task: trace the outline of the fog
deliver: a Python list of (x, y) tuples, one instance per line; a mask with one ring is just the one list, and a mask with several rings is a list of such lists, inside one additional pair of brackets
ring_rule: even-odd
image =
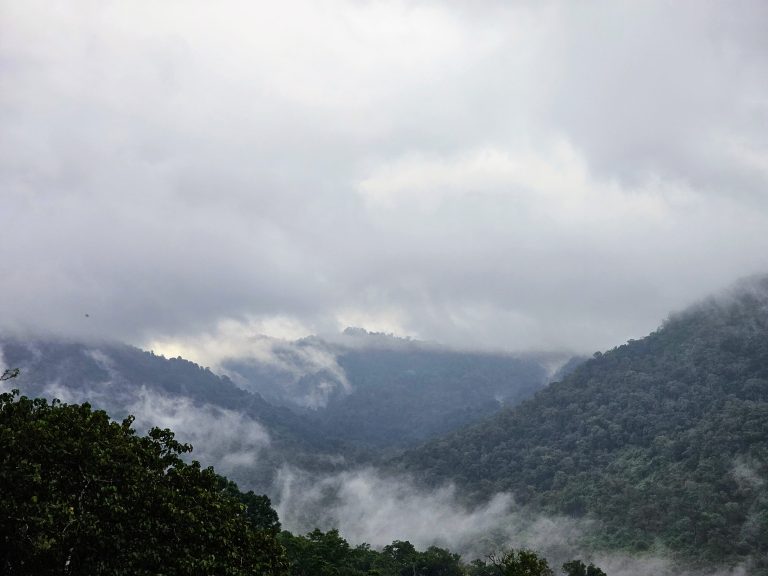
[(142, 387), (135, 402), (127, 407), (128, 412), (137, 416), (134, 427), (141, 431), (154, 427), (168, 428), (174, 431), (177, 439), (193, 446), (192, 457), (209, 465), (213, 465), (220, 473), (227, 474), (239, 468), (255, 467), (259, 459), (260, 452), (269, 445), (270, 440), (268, 432), (261, 424), (241, 413), (208, 404), (196, 405), (190, 398), (161, 396)]
[(231, 378), (237, 385), (246, 390), (258, 393), (270, 401), (302, 408), (317, 409), (325, 407), (332, 396), (349, 394), (353, 389), (344, 370), (337, 361), (339, 350), (318, 339), (307, 339), (296, 341), (289, 341), (261, 336), (249, 339), (251, 346), (240, 351), (242, 356), (221, 358), (214, 366), (217, 371)]
[(343, 535), (355, 543), (366, 542), (380, 548), (396, 540), (409, 540), (420, 550), (432, 545), (446, 547), (468, 558), (483, 557), (502, 546), (514, 543), (550, 553), (564, 547), (574, 548), (583, 531), (583, 526), (578, 522), (564, 517), (552, 519), (527, 515), (520, 511), (510, 494), (498, 494), (486, 503), (476, 507), (461, 505), (454, 486), (448, 485), (433, 490), (421, 489), (410, 479), (385, 474), (372, 468), (344, 472), (336, 475), (320, 477), (290, 468), (282, 468), (277, 481), (277, 509), (281, 520), (288, 529), (303, 533), (317, 527), (324, 529), (338, 528)]
[[(284, 463), (280, 455), (271, 454), (270, 432), (257, 421), (241, 413), (186, 398), (157, 393), (144, 386), (128, 386), (118, 380), (72, 388), (55, 381), (44, 384), (41, 394), (48, 398), (58, 398), (65, 402), (89, 402), (118, 418), (130, 413), (136, 416), (134, 427), (142, 435), (152, 426), (171, 427), (179, 441), (193, 444), (194, 450), (190, 457), (236, 478), (242, 488), (267, 492), (275, 505), (284, 528), (300, 535), (316, 528), (326, 530), (337, 528), (352, 545), (364, 543), (380, 548), (396, 540), (410, 540), (419, 550), (435, 545), (459, 552), (466, 562), (503, 549), (526, 547), (543, 554), (553, 567), (574, 558), (592, 561), (612, 576), (748, 576), (749, 566), (696, 571), (674, 561), (674, 555), (660, 546), (646, 553), (632, 555), (595, 552), (585, 543), (591, 532), (599, 528), (599, 522), (537, 513), (517, 505), (513, 494), (499, 493), (482, 503), (469, 504), (454, 486), (449, 484), (427, 489), (412, 478), (371, 467), (361, 468), (352, 467), (334, 474), (310, 472)], [(765, 482), (754, 463), (740, 458), (733, 463), (733, 476), (747, 486), (760, 486)], [(23, 380), (2, 382), (2, 389), (7, 390), (24, 384)], [(271, 485), (263, 483), (273, 475), (264, 473), (264, 466), (277, 472)]]
[[(51, 381), (42, 388), (41, 396), (50, 400), (55, 398), (65, 403), (89, 403), (96, 409), (103, 409), (114, 419), (118, 420), (130, 414), (135, 417), (133, 427), (141, 436), (153, 427), (168, 428), (174, 432), (176, 440), (193, 445), (193, 452), (186, 458), (198, 460), (206, 466), (213, 466), (222, 474), (239, 474), (259, 467), (264, 452), (270, 446), (270, 434), (260, 423), (242, 413), (205, 403), (196, 402), (187, 397), (165, 395), (149, 389), (145, 386), (129, 387), (122, 383), (105, 382), (80, 388), (74, 388)], [(6, 390), (19, 386), (18, 382), (9, 381), (3, 383)]]
[(513, 494), (498, 493), (485, 503), (473, 506), (465, 504), (453, 486), (447, 485), (433, 489), (422, 488), (410, 478), (384, 473), (373, 468), (358, 469), (321, 477), (287, 467), (279, 473), (276, 489), (277, 510), (284, 528), (297, 533), (305, 533), (317, 527), (325, 530), (336, 528), (353, 545), (368, 543), (378, 549), (397, 540), (408, 540), (422, 551), (433, 544), (461, 554), (465, 562), (477, 558), (486, 559), (489, 553), (512, 548), (530, 548), (546, 557), (551, 566), (557, 567), (567, 560), (578, 558), (593, 562), (611, 576), (745, 576), (749, 573), (747, 565), (732, 568), (714, 568), (704, 571), (690, 569), (673, 560), (673, 554), (660, 547), (647, 553), (631, 555), (590, 551), (583, 541), (596, 526), (596, 522), (560, 516), (548, 516), (526, 510), (515, 504)]

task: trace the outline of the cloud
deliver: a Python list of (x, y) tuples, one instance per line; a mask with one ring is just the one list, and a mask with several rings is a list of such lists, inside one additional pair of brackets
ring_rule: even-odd
[[(228, 358), (253, 358), (263, 363), (274, 364), (278, 362), (273, 350), (279, 340), (285, 342), (311, 335), (311, 330), (296, 319), (285, 317), (276, 316), (263, 318), (250, 317), (242, 320), (226, 319), (219, 321), (209, 330), (174, 338), (159, 338), (148, 343), (147, 349), (161, 351), (168, 357), (184, 356), (204, 365), (216, 366), (220, 360)], [(267, 333), (271, 337), (262, 337)]]
[(350, 394), (353, 388), (343, 368), (338, 362), (338, 350), (323, 341), (315, 339), (304, 339), (293, 342), (265, 337), (251, 338), (255, 345), (249, 353), (241, 357), (225, 358), (220, 367), (221, 372), (232, 378), (240, 387), (260, 394), (270, 401), (314, 410), (326, 406), (332, 396)]
[(748, 565), (731, 568), (692, 569), (672, 560), (673, 555), (661, 548), (645, 554), (597, 553), (584, 549), (584, 539), (595, 526), (594, 522), (566, 517), (535, 514), (516, 505), (511, 494), (499, 493), (485, 503), (472, 506), (461, 502), (453, 486), (447, 485), (431, 490), (420, 488), (410, 478), (390, 475), (372, 468), (349, 470), (338, 474), (319, 477), (297, 469), (284, 467), (276, 480), (277, 511), (285, 528), (301, 535), (317, 527), (326, 530), (336, 527), (353, 546), (365, 542), (379, 549), (395, 540), (408, 540), (421, 550), (436, 545), (461, 554), (466, 561), (487, 556), (502, 549), (526, 547), (535, 550), (547, 558), (551, 566), (559, 566), (569, 559), (580, 558), (592, 561), (609, 574), (617, 576), (746, 576)]
[(366, 542), (379, 548), (396, 540), (408, 540), (421, 549), (434, 545), (446, 547), (471, 559), (484, 556), (502, 546), (514, 542), (516, 546), (527, 546), (555, 552), (567, 544), (574, 547), (583, 530), (582, 522), (565, 518), (529, 517), (518, 508), (510, 494), (499, 494), (484, 504), (474, 507), (461, 504), (454, 486), (447, 485), (432, 491), (420, 489), (408, 479), (385, 475), (374, 469), (352, 470), (320, 478), (292, 468), (283, 468), (278, 476), (277, 512), (287, 529), (301, 534), (318, 526), (324, 529), (339, 528), (343, 535), (355, 544)]
[(214, 466), (219, 473), (228, 474), (252, 470), (260, 463), (259, 459), (270, 446), (270, 434), (261, 424), (242, 413), (205, 403), (198, 403), (184, 396), (169, 396), (153, 391), (145, 386), (135, 387), (109, 381), (78, 388), (63, 385), (59, 382), (48, 382), (39, 396), (50, 399), (56, 398), (65, 403), (90, 403), (96, 408), (105, 410), (114, 419), (120, 419), (130, 414), (135, 417), (133, 428), (142, 435), (153, 427), (168, 428), (174, 432), (177, 440), (194, 446), (190, 457), (199, 461), (205, 466)]
[(34, 0), (0, 7), (0, 200), (4, 208), (0, 252), (0, 329), (125, 340), (206, 355), (212, 364), (260, 332), (282, 337), (336, 331), (346, 323), (460, 346), (514, 349), (565, 348), (588, 353), (649, 332), (672, 310), (746, 275), (766, 270), (768, 216), (765, 125), (768, 113), (766, 6), (755, 0), (735, 10), (728, 3), (588, 2), (576, 8), (565, 2), (393, 2), (218, 2), (74, 2), (65, 9)]
[(174, 431), (177, 440), (191, 444), (194, 448), (192, 457), (207, 465), (212, 465), (221, 473), (227, 474), (238, 468), (255, 467), (260, 452), (270, 444), (269, 434), (263, 426), (251, 418), (241, 413), (208, 404), (197, 405), (190, 398), (162, 396), (142, 387), (134, 403), (128, 406), (128, 412), (137, 416), (134, 426), (138, 431), (155, 427), (168, 428)]

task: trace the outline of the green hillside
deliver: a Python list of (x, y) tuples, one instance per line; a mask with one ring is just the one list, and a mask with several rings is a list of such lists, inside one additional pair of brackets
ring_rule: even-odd
[(373, 447), (413, 445), (480, 420), (497, 412), (502, 405), (512, 405), (532, 395), (547, 383), (547, 373), (541, 363), (533, 358), (519, 358), (498, 354), (486, 354), (414, 348), (403, 350), (374, 349), (345, 351), (338, 360), (354, 387), (353, 392), (337, 399), (315, 415), (328, 435), (351, 438)]
[[(6, 365), (21, 369), (13, 385), (30, 397), (56, 397), (67, 402), (88, 402), (120, 419), (140, 409), (135, 406), (146, 393), (153, 403), (166, 398), (170, 408), (190, 403), (199, 408), (207, 406), (216, 407), (208, 413), (211, 419), (220, 415), (219, 409), (231, 411), (245, 419), (262, 425), (269, 435), (269, 445), (260, 450), (254, 463), (229, 472), (232, 478), (263, 491), (268, 490), (279, 467), (287, 461), (308, 469), (334, 469), (333, 460), (327, 456), (342, 453), (351, 458), (355, 455), (342, 441), (318, 435), (312, 423), (287, 408), (271, 405), (258, 394), (242, 390), (227, 378), (216, 375), (208, 369), (181, 358), (167, 358), (120, 343), (83, 343), (50, 338), (21, 340), (0, 337), (0, 356)], [(203, 446), (209, 455), (220, 456), (224, 454), (212, 454), (217, 448)], [(222, 435), (228, 432), (223, 422), (220, 427)], [(232, 437), (232, 445), (237, 445), (237, 438)], [(233, 446), (221, 446), (222, 451)]]
[[(427, 440), (481, 420), (532, 395), (549, 381), (551, 369), (569, 359), (562, 353), (512, 355), (496, 352), (477, 352), (456, 350), (431, 344), (358, 329), (348, 329), (334, 341), (316, 337), (276, 344), (271, 351), (274, 358), (271, 363), (259, 358), (230, 358), (221, 365), (242, 388), (256, 392), (272, 404), (290, 408), (304, 415), (321, 437), (338, 439), (365, 449), (391, 451), (419, 444)], [(566, 369), (578, 363), (578, 359), (571, 359)]]
[[(411, 542), (397, 540), (377, 551), (364, 542), (353, 548), (335, 529), (325, 533), (316, 529), (303, 536), (280, 530), (280, 521), (267, 496), (241, 492), (235, 483), (194, 461), (187, 463), (180, 456), (191, 451), (191, 445), (180, 443), (170, 429), (153, 428), (145, 437), (135, 433), (133, 415), (119, 423), (87, 404), (66, 404), (41, 398), (31, 399), (14, 391), (0, 394), (0, 479), (4, 494), (0, 502), (0, 572), (4, 575), (92, 575), (185, 576), (189, 575), (258, 576), (555, 576), (546, 559), (529, 550), (503, 550), (486, 561), (463, 562), (459, 555), (433, 545), (420, 553)], [(606, 576), (602, 570), (576, 559), (561, 565), (565, 576)], [(13, 380), (19, 373), (15, 370), (3, 370), (0, 381)]]
[(593, 545), (641, 551), (661, 544), (685, 559), (704, 563), (756, 561), (755, 573), (768, 574), (768, 350), (768, 277), (740, 283), (728, 295), (708, 300), (670, 318), (657, 332), (592, 358), (560, 383), (552, 384), (531, 399), (484, 422), (407, 453), (397, 464), (433, 484), (453, 480), (475, 497), (486, 497), (497, 491), (512, 491), (520, 502), (545, 511), (598, 518), (602, 527)]

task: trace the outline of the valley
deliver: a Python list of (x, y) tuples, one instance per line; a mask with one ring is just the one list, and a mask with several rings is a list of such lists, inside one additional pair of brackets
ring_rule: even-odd
[[(244, 488), (270, 495), (284, 524), (295, 532), (339, 529), (352, 541), (382, 546), (403, 537), (424, 548), (439, 544), (467, 556), (481, 557), (509, 541), (535, 547), (559, 562), (585, 550), (616, 571), (631, 558), (666, 558), (669, 568), (685, 564), (706, 572), (708, 566), (750, 566), (751, 573), (764, 574), (768, 537), (768, 341), (768, 278), (757, 278), (670, 316), (656, 332), (585, 360), (564, 362), (561, 354), (514, 356), (456, 351), (383, 335), (349, 331), (334, 343), (317, 338), (271, 343), (273, 359), (226, 359), (224, 377), (181, 358), (166, 358), (122, 344), (3, 339), (2, 361), (22, 371), (12, 384), (25, 394), (91, 404), (118, 419), (133, 413), (139, 427), (167, 426), (196, 448), (190, 456), (224, 473)], [(555, 360), (568, 369), (550, 384)], [(404, 520), (416, 509), (420, 519)]]

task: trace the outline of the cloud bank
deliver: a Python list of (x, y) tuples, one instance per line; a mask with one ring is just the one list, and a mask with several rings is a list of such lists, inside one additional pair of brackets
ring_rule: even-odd
[(166, 350), (193, 351), (198, 342), (215, 340), (221, 357), (243, 347), (255, 332), (290, 338), (354, 325), (462, 346), (514, 349), (563, 348), (590, 353), (652, 330), (670, 312), (744, 275), (768, 270), (768, 139), (762, 127), (768, 122), (768, 42), (765, 34), (768, 6), (757, 0), (734, 6), (726, 2), (494, 2), (358, 2), (353, 0), (264, 2), (94, 2), (78, 1), (62, 6), (33, 0), (0, 4), (0, 199), (2, 206), (0, 329), (121, 339)]

